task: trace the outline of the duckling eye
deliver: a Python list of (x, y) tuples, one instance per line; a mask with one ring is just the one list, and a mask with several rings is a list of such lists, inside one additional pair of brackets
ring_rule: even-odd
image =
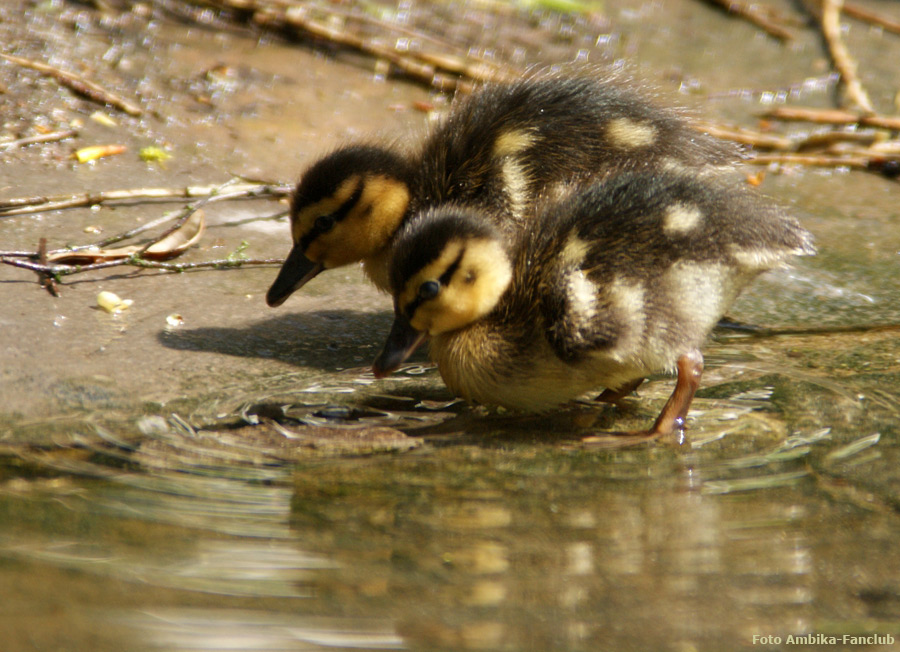
[(314, 221), (314, 227), (317, 232), (325, 233), (331, 230), (335, 224), (335, 219), (333, 215), (329, 214), (320, 216)]
[(434, 280), (423, 282), (418, 289), (418, 296), (423, 300), (428, 300), (434, 298), (440, 291), (440, 283)]

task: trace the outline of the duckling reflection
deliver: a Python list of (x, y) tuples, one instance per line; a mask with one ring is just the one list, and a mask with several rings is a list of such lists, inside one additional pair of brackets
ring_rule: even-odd
[(468, 208), (505, 234), (517, 231), (532, 216), (536, 202), (559, 192), (560, 187), (618, 171), (684, 166), (695, 168), (725, 166), (737, 160), (734, 147), (695, 131), (679, 113), (654, 106), (638, 92), (613, 79), (537, 74), (509, 84), (490, 85), (455, 103), (448, 116), (436, 127), (416, 152), (404, 152), (400, 147), (370, 144), (351, 144), (327, 155), (308, 169), (293, 192), (291, 211), (293, 248), (267, 295), (267, 304), (277, 306), (322, 271), (362, 261), (365, 273), (379, 289), (389, 291), (386, 254), (392, 239), (404, 223), (426, 209), (450, 202)]
[(394, 326), (373, 368), (378, 377), (392, 372), (429, 335), (431, 355), (450, 390), (471, 401), (527, 411), (544, 411), (604, 386), (600, 399), (615, 402), (632, 391), (651, 373), (678, 371), (675, 389), (653, 426), (644, 435), (659, 436), (681, 429), (702, 374), (703, 360), (699, 347), (742, 289), (756, 275), (785, 263), (793, 255), (814, 254), (811, 236), (779, 208), (738, 184), (671, 171), (638, 171), (607, 178), (548, 206), (534, 217), (533, 226), (508, 243), (491, 224), (468, 208), (443, 206), (406, 225), (392, 248), (391, 279), (395, 308)]

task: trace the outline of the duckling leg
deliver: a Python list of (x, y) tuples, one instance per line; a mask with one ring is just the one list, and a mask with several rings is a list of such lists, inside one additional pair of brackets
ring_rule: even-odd
[(589, 445), (610, 448), (616, 448), (640, 444), (664, 436), (668, 436), (678, 431), (679, 435), (679, 443), (683, 443), (685, 422), (690, 405), (699, 386), (704, 366), (703, 356), (698, 349), (692, 349), (677, 359), (677, 375), (676, 386), (651, 429), (644, 432), (626, 432), (584, 437), (581, 442)]
[(699, 350), (693, 349), (680, 357), (677, 362), (677, 379), (675, 388), (656, 421), (647, 434), (654, 437), (671, 435), (677, 428), (680, 432), (682, 438), (688, 411), (694, 396), (699, 386), (704, 366), (703, 357)]

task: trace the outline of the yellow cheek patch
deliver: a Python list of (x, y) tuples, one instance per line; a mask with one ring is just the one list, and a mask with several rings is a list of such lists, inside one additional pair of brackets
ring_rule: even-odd
[(364, 179), (362, 192), (357, 202), (342, 220), (338, 222), (332, 230), (315, 240), (321, 249), (322, 262), (329, 268), (361, 261), (377, 254), (386, 248), (399, 228), (408, 207), (410, 196), (408, 187), (401, 181), (382, 176), (372, 176)]
[[(316, 221), (319, 217), (332, 214), (339, 210), (351, 199), (361, 180), (360, 175), (351, 175), (339, 185), (333, 194), (314, 203), (301, 207), (292, 216), (292, 235), (295, 244), (299, 243), (304, 237), (313, 230)], [(306, 257), (310, 257), (311, 246), (306, 251)]]
[[(380, 175), (362, 178), (355, 174), (341, 184), (333, 195), (303, 209), (296, 215), (293, 225), (295, 242), (299, 241), (307, 234), (311, 232), (318, 217), (342, 211), (347, 213), (338, 220), (332, 229), (315, 237), (306, 248), (305, 254), (311, 260), (322, 263), (326, 268), (333, 268), (360, 261), (374, 255), (387, 246), (403, 220), (410, 198), (409, 189), (403, 182)], [(352, 202), (361, 182), (362, 190), (355, 202), (348, 206), (348, 202)]]
[(492, 311), (503, 295), (512, 280), (511, 264), (502, 244), (496, 240), (482, 239), (463, 241), (450, 241), (438, 259), (425, 267), (406, 286), (401, 296), (401, 305), (407, 306), (414, 302), (419, 288), (426, 281), (439, 279), (463, 252), (458, 268), (436, 297), (422, 302), (410, 319), (413, 327), (433, 335), (464, 328)]
[(358, 210), (351, 212), (347, 219), (348, 223), (357, 223), (360, 231), (364, 231), (368, 243), (366, 247), (370, 252), (367, 256), (387, 246), (399, 228), (407, 210), (410, 200), (410, 192), (408, 186), (399, 180), (381, 176), (374, 176), (366, 180), (361, 198), (358, 204)]

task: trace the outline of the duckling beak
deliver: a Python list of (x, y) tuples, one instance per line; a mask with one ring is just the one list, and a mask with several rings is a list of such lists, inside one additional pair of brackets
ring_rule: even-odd
[(266, 302), (271, 307), (279, 306), (295, 291), (299, 289), (323, 270), (324, 266), (320, 263), (316, 263), (307, 258), (299, 246), (295, 245), (285, 261), (278, 275), (266, 295)]
[(406, 360), (425, 339), (426, 333), (414, 329), (407, 318), (401, 315), (396, 315), (393, 325), (382, 350), (373, 364), (373, 372), (376, 378), (383, 378), (399, 368), (402, 363)]

